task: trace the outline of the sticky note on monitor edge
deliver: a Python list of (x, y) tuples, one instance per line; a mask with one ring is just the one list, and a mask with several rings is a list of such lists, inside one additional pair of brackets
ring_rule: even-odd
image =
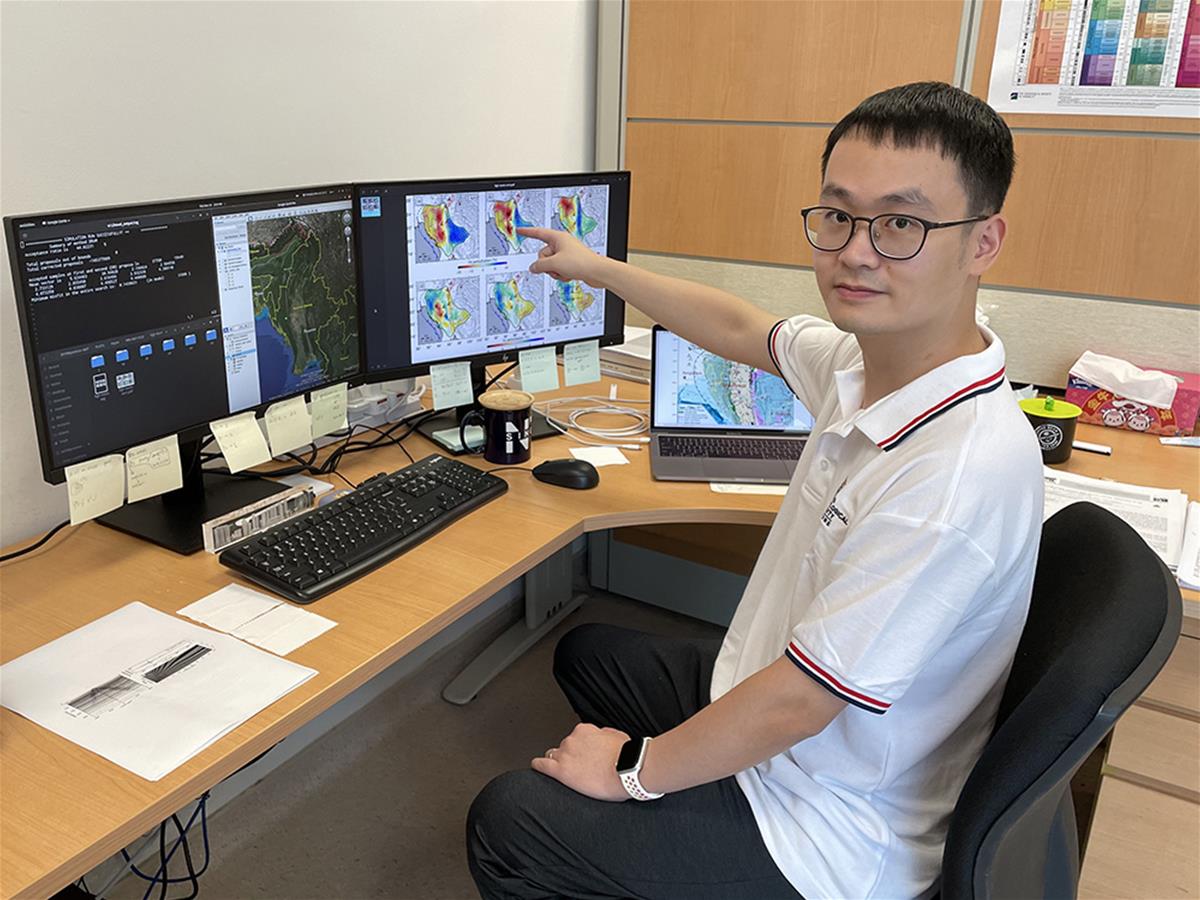
[(272, 455), (278, 456), (309, 444), (312, 440), (311, 421), (305, 399), (302, 395), (269, 406), (264, 416)]
[(135, 447), (126, 451), (125, 462), (129, 504), (181, 488), (183, 483), (178, 436), (171, 435)]
[(77, 525), (118, 508), (123, 504), (125, 493), (125, 458), (119, 454), (111, 454), (85, 462), (65, 467), (71, 524)]
[(271, 453), (253, 411), (211, 422), (209, 426), (231, 472), (237, 472), (266, 462), (271, 459)]
[(599, 357), (599, 339), (594, 339), (565, 345), (563, 351), (564, 380), (567, 386), (598, 382), (601, 377)]
[(433, 409), (438, 410), (472, 404), (474, 400), (471, 382), (470, 362), (459, 362), (430, 365), (430, 380)]
[(335, 432), (348, 428), (347, 409), (348, 384), (343, 382), (310, 393), (311, 409), (311, 430), (313, 439)]
[(556, 390), (560, 387), (554, 347), (550, 346), (519, 351), (521, 389), (530, 393), (537, 393)]

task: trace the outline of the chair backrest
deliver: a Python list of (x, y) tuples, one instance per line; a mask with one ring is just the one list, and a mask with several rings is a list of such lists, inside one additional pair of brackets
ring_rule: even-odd
[(1073, 774), (1164, 665), (1179, 637), (1183, 604), (1177, 582), (1158, 556), (1127, 523), (1091, 503), (1076, 503), (1058, 512), (1044, 524), (1030, 609), (999, 710), (994, 732), (963, 788), (948, 828), (940, 893), (947, 900), (1076, 896), (1079, 860), (1069, 782)]

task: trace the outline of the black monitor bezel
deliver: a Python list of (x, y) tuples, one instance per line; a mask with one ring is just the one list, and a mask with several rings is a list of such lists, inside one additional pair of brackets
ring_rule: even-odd
[[(356, 206), (356, 186), (352, 181), (328, 184), (204, 196), (112, 206), (101, 206), (4, 216), (3, 221), (31, 402), (44, 481), (53, 485), (65, 482), (65, 466), (56, 466), (51, 454), (46, 413), (42, 402), (43, 388), (33, 345), (29, 313), (19, 261), (17, 241), (18, 228), (26, 222), (85, 216), (110, 215), (120, 217), (132, 214), (151, 215), (187, 210), (210, 203), (214, 214), (225, 208), (243, 206), (251, 202), (269, 202), (295, 197), (298, 201), (309, 194), (346, 191), (352, 206)], [(124, 452), (132, 447), (177, 433), (181, 443), (201, 439), (210, 432), (208, 421), (180, 429), (147, 435), (139, 435), (139, 439), (88, 458)], [(359, 336), (359, 365), (356, 374), (330, 384), (345, 382), (352, 387), (366, 382), (365, 339), (360, 321)], [(273, 403), (308, 393), (310, 388), (239, 410), (231, 415), (253, 411), (257, 417)], [(356, 270), (356, 291), (361, 291), (361, 281), (357, 269), (359, 257), (358, 236), (356, 230), (352, 237)], [(358, 305), (360, 316), (362, 308), (360, 298)]]
[[(623, 185), (625, 197), (625, 215), (623, 223), (622, 244), (615, 253), (611, 246), (607, 254), (611, 258), (626, 262), (628, 253), (629, 204), (631, 179), (631, 171), (622, 169), (591, 172), (500, 176), (449, 179), (385, 180), (359, 182), (355, 184), (354, 218), (356, 236), (361, 234), (361, 196), (381, 188), (402, 190), (408, 193), (449, 193), (498, 189), (512, 186), (515, 181), (529, 188), (564, 186), (592, 182)], [(613, 291), (605, 289), (605, 330), (598, 340), (601, 347), (624, 343), (625, 301)], [(407, 366), (375, 370), (371, 366), (363, 328), (363, 372), (366, 383), (421, 376), (428, 374), (431, 363), (413, 363)], [(465, 361), (482, 366), (516, 362), (521, 349), (515, 348), (490, 353), (470, 354), (438, 361), (433, 365)], [(360, 280), (360, 305), (367, 302), (361, 287), (364, 270), (361, 241), (358, 245), (358, 269)], [(544, 345), (554, 347), (556, 355), (567, 344), (579, 342), (579, 337)], [(610, 326), (609, 303), (615, 300), (617, 313), (615, 326)]]

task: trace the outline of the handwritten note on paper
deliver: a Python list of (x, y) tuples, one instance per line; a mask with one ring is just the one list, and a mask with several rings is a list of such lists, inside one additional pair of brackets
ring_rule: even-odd
[(127, 451), (125, 461), (128, 491), (128, 502), (132, 503), (181, 488), (183, 483), (179, 446), (177, 434), (134, 447)]
[(266, 462), (271, 459), (271, 453), (253, 412), (251, 411), (209, 423), (210, 428), (231, 472), (237, 472)]
[(556, 390), (560, 387), (554, 347), (550, 346), (520, 351), (519, 356), (520, 377), (522, 390), (532, 393)]
[(123, 504), (125, 492), (125, 462), (121, 454), (111, 454), (96, 459), (66, 467), (65, 472), (68, 488), (70, 523), (76, 525), (116, 509)]
[(311, 406), (311, 430), (313, 439), (335, 432), (348, 428), (347, 411), (347, 395), (348, 385), (343, 382), (332, 386), (311, 392), (310, 396)]
[(471, 384), (470, 363), (464, 362), (430, 365), (431, 392), (433, 409), (438, 410), (471, 404), (474, 400)]
[(312, 439), (311, 422), (305, 398), (301, 395), (272, 405), (266, 410), (265, 418), (272, 456), (278, 456), (311, 443)]
[(599, 340), (590, 340), (565, 345), (563, 353), (565, 384), (569, 386), (595, 382), (599, 381), (601, 377), (599, 357)]

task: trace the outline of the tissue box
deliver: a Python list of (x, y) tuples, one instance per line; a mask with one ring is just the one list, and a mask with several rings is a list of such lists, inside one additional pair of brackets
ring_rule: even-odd
[(1162, 371), (1174, 376), (1180, 382), (1171, 409), (1162, 409), (1124, 398), (1074, 375), (1068, 375), (1066, 399), (1082, 408), (1081, 422), (1169, 436), (1192, 434), (1200, 408), (1200, 374), (1176, 372), (1163, 369), (1149, 371)]

